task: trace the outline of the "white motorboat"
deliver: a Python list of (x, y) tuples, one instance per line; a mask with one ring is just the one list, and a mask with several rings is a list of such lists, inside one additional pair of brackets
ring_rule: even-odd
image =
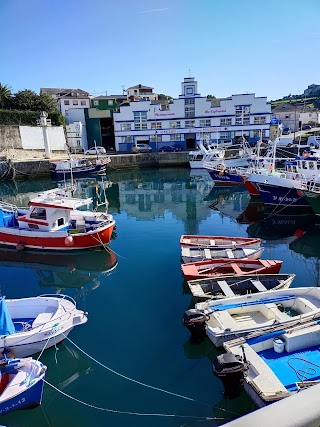
[(224, 301), (207, 301), (196, 304), (196, 310), (202, 312), (206, 317), (206, 334), (215, 346), (219, 347), (225, 342), (242, 336), (246, 336), (253, 332), (266, 332), (276, 326), (280, 325), (284, 327), (305, 324), (316, 318), (320, 318), (320, 288), (312, 287), (306, 287), (304, 288), (296, 288), (273, 290), (242, 296), (231, 297)]
[(26, 357), (43, 350), (56, 345), (66, 337), (74, 327), (86, 323), (87, 317), (85, 312), (77, 309), (75, 301), (71, 297), (64, 295), (42, 295), (36, 297), (16, 299), (8, 299), (2, 298), (0, 301), (0, 311), (1, 315), (0, 320), (0, 353), (9, 350), (12, 357)]

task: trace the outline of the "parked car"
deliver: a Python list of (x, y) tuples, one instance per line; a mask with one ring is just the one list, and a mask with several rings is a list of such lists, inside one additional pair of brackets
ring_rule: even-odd
[(291, 133), (291, 131), (290, 127), (284, 127), (282, 130), (282, 135), (287, 135)]
[(106, 150), (105, 148), (101, 146), (96, 146), (98, 147), (93, 147), (85, 151), (84, 154), (89, 155), (93, 155), (106, 154)]
[(310, 125), (302, 125), (301, 130), (308, 130), (312, 129), (312, 126)]
[(174, 147), (178, 150), (176, 151), (180, 151), (183, 150), (183, 146), (180, 144), (175, 144)]
[(158, 149), (159, 152), (176, 152), (180, 150), (177, 147), (173, 146), (164, 146)]
[(152, 148), (147, 144), (142, 143), (138, 143), (132, 146), (132, 152), (135, 153), (144, 153), (151, 152), (152, 150)]

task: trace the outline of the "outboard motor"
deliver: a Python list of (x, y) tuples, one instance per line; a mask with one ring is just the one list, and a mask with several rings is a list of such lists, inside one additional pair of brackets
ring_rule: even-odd
[(224, 386), (224, 397), (228, 399), (232, 399), (238, 397), (241, 391), (241, 385), (244, 378), (244, 373), (247, 369), (247, 365), (246, 361), (241, 356), (230, 353), (226, 353), (218, 356), (216, 358), (213, 365), (213, 372), (215, 376), (221, 380)]
[(196, 309), (190, 309), (185, 312), (183, 318), (183, 324), (187, 327), (191, 334), (191, 341), (199, 343), (203, 340), (206, 334), (205, 329), (206, 321), (208, 316), (200, 310)]

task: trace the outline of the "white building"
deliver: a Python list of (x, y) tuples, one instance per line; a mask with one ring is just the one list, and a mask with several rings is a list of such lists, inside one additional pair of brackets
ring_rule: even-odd
[(138, 84), (138, 85), (130, 87), (126, 90), (127, 94), (127, 99), (132, 100), (145, 100), (154, 101), (158, 99), (158, 95), (154, 93), (153, 92), (153, 88), (151, 87), (145, 86), (141, 84)]
[(204, 137), (208, 136), (208, 140), (235, 140), (239, 137), (244, 136), (251, 141), (259, 140), (261, 132), (263, 138), (269, 139), (269, 126), (271, 118), (271, 106), (266, 97), (256, 97), (252, 94), (233, 95), (227, 98), (210, 100), (198, 94), (197, 83), (192, 77), (183, 79), (181, 95), (168, 104), (163, 104), (159, 101), (135, 101), (125, 106), (121, 106), (119, 112), (114, 114), (115, 145), (117, 151), (130, 151), (132, 145), (138, 142), (148, 143), (155, 150), (167, 145), (181, 144), (184, 149), (194, 149)]
[(91, 98), (88, 92), (84, 91), (80, 89), (74, 89), (52, 88), (40, 88), (40, 94), (49, 94), (53, 96), (57, 101), (58, 106), (58, 110), (62, 115), (66, 117), (66, 122), (69, 123), (68, 117), (70, 108), (77, 109), (81, 109), (90, 108), (90, 102)]

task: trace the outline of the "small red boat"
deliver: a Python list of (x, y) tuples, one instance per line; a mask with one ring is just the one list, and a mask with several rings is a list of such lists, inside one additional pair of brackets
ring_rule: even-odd
[(4, 202), (0, 202), (0, 246), (14, 246), (18, 250), (26, 248), (32, 249), (66, 251), (86, 249), (103, 246), (109, 243), (115, 224), (112, 215), (101, 212), (78, 210), (79, 207), (85, 207), (92, 203), (92, 198), (82, 199), (68, 197), (63, 189), (56, 189), (43, 192), (30, 200), (28, 209), (22, 209)]
[(232, 237), (222, 236), (193, 235), (192, 235), (182, 235), (180, 239), (180, 246), (199, 247), (203, 247), (215, 249), (222, 249), (242, 247), (259, 248), (261, 245), (261, 239), (257, 238)]
[(191, 280), (195, 280), (207, 277), (221, 277), (229, 275), (234, 276), (261, 274), (278, 274), (282, 265), (282, 261), (278, 260), (265, 260), (233, 259), (233, 260), (221, 258), (213, 260), (195, 262), (195, 263), (182, 264), (182, 271), (187, 281)]

